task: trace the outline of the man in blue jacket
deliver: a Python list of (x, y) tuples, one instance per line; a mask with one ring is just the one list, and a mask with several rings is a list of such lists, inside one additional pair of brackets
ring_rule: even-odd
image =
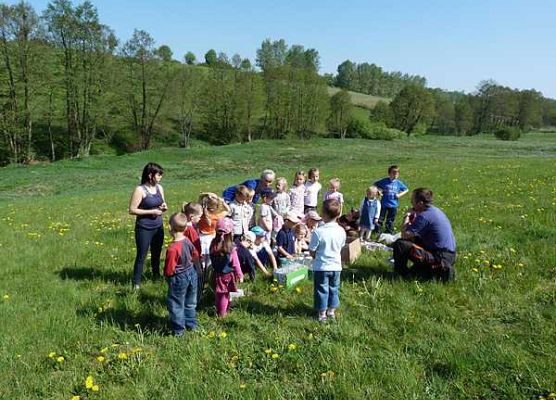
[[(274, 170), (266, 169), (262, 171), (260, 179), (249, 179), (240, 184), (247, 187), (247, 188), (255, 190), (255, 194), (252, 201), (254, 205), (257, 203), (260, 197), (260, 192), (264, 189), (269, 188), (275, 179), (275, 175)], [(235, 197), (236, 185), (226, 188), (223, 192), (222, 198), (228, 203), (234, 200)]]
[[(456, 244), (450, 222), (445, 214), (438, 208), (433, 205), (433, 192), (426, 188), (418, 188), (412, 192), (412, 210), (406, 213), (402, 230), (402, 237), (393, 244), (394, 268), (396, 272), (405, 277), (414, 276), (426, 279), (435, 278), (445, 282), (455, 279), (455, 272), (454, 265), (456, 258)], [(408, 268), (408, 260), (413, 261), (413, 266)]]

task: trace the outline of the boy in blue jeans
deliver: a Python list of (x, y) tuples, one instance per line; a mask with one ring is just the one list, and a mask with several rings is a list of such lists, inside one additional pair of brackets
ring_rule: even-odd
[(197, 282), (198, 278), (194, 263), (199, 260), (199, 255), (192, 242), (184, 236), (184, 231), (187, 226), (188, 220), (187, 216), (182, 213), (174, 213), (170, 218), (170, 233), (174, 240), (167, 249), (164, 271), (168, 284), (167, 304), (173, 332), (175, 336), (182, 336), (185, 329), (194, 330), (197, 326), (196, 314), (197, 296)]
[(328, 319), (335, 319), (335, 310), (339, 305), (340, 274), (342, 269), (341, 260), (341, 250), (346, 241), (346, 234), (344, 229), (338, 225), (336, 221), (341, 212), (341, 205), (336, 199), (330, 199), (323, 202), (322, 217), (324, 224), (313, 231), (309, 247), (310, 254), (314, 259), (312, 266), (314, 281), (314, 307), (317, 313), (317, 320), (324, 323)]
[(388, 176), (372, 184), (380, 189), (382, 194), (380, 214), (376, 230), (379, 234), (382, 232), (392, 234), (394, 222), (397, 212), (399, 201), (397, 200), (408, 192), (408, 188), (403, 182), (399, 180), (399, 169), (397, 165), (391, 165), (388, 169)]

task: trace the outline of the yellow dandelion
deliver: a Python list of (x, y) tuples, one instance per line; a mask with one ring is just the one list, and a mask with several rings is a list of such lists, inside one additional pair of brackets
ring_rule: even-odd
[(85, 381), (85, 386), (87, 389), (91, 389), (93, 386), (94, 385), (93, 378), (92, 376), (87, 376), (86, 380)]
[(99, 390), (99, 386), (97, 385), (93, 385), (91, 389), (93, 392), (98, 392)]
[(50, 352), (48, 355), (49, 358), (54, 358), (56, 356), (56, 352)]
[(478, 269), (476, 268), (472, 268), (472, 271), (476, 273), (478, 272)]
[(298, 294), (302, 293), (302, 289), (300, 287), (296, 287), (295, 290)]
[(210, 331), (207, 336), (210, 338), (214, 338), (216, 335), (214, 331)]
[(219, 336), (222, 338), (226, 338), (227, 337), (227, 333), (225, 332), (221, 332)]
[(142, 352), (142, 348), (138, 347), (136, 347), (132, 349), (132, 353), (138, 353)]
[(243, 383), (239, 385), (240, 389), (245, 389), (247, 385)]
[(271, 355), (272, 359), (278, 359), (280, 357), (279, 354), (275, 353)]
[(102, 363), (107, 359), (103, 356), (99, 356), (97, 358), (96, 356), (96, 360), (101, 363)]
[(297, 349), (297, 345), (292, 343), (288, 345), (288, 350), (292, 351)]
[(3, 294), (3, 299), (6, 300), (7, 300), (11, 297), (7, 294), (5, 294), (4, 296)]
[(118, 358), (122, 360), (127, 359), (128, 357), (127, 353), (123, 352), (121, 352), (118, 354)]
[(510, 248), (510, 252), (515, 253), (516, 253), (516, 250), (514, 248)]
[(275, 292), (278, 290), (277, 288), (273, 286), (273, 287), (270, 288), (270, 291), (274, 293)]
[(80, 400), (81, 398), (80, 396), (76, 395), (75, 395), (71, 397), (71, 400)]
[(272, 349), (268, 348), (270, 349), (266, 349), (263, 351), (267, 354), (271, 354), (272, 353)]
[(106, 353), (108, 351), (108, 347), (105, 347), (101, 349), (100, 352), (102, 353)]
[(56, 361), (59, 363), (63, 363), (65, 360), (66, 359), (62, 356), (60, 356), (56, 358)]
[(519, 264), (518, 262), (518, 266), (520, 267), (524, 267), (524, 264), (520, 262)]

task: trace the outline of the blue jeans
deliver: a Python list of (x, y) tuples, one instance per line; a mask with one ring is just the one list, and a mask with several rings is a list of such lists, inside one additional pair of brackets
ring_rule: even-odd
[(193, 266), (187, 270), (178, 274), (167, 278), (168, 286), (167, 304), (173, 332), (177, 335), (181, 335), (185, 329), (195, 329), (197, 326), (196, 314), (197, 294), (197, 272)]
[(316, 271), (313, 273), (314, 285), (314, 307), (316, 311), (321, 312), (333, 308), (337, 308), (339, 305), (340, 271)]
[(377, 229), (380, 232), (388, 233), (393, 235), (394, 227), (394, 221), (396, 217), (397, 213), (397, 207), (382, 207), (380, 213)]

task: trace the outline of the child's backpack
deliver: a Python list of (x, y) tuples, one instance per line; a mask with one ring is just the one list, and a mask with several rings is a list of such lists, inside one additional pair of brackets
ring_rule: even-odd
[(276, 232), (280, 231), (284, 223), (284, 219), (283, 218), (280, 214), (276, 213), (273, 219), (272, 226), (273, 231)]

